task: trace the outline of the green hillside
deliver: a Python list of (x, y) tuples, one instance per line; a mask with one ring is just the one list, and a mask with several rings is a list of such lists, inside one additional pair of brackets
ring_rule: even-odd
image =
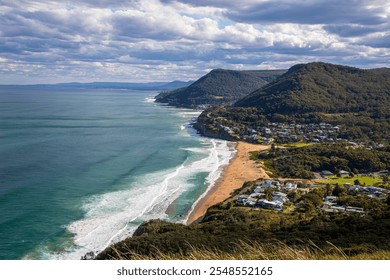
[(285, 74), (278, 79), (262, 88), (257, 90), (236, 103), (235, 106), (242, 107), (255, 107), (262, 110), (265, 113), (272, 113), (291, 114), (312, 112), (333, 113), (351, 113), (368, 112), (376, 116), (390, 116), (390, 69), (386, 68), (365, 70), (351, 67), (324, 63), (308, 63), (294, 66)]
[[(247, 129), (257, 129), (260, 125), (265, 127), (267, 122), (291, 124), (328, 123), (342, 128), (336, 137), (365, 143), (372, 142), (385, 144), (390, 142), (390, 69), (386, 68), (365, 70), (351, 67), (324, 63), (297, 64), (291, 68), (282, 76), (238, 101), (231, 107), (220, 107), (212, 108), (204, 112), (198, 120), (198, 127), (204, 128), (201, 132), (208, 136), (207, 127), (222, 127), (227, 126), (237, 128), (236, 135), (243, 136)], [(218, 117), (222, 113), (224, 118), (223, 124), (219, 124)], [(262, 122), (256, 122), (255, 119), (262, 119)], [(237, 108), (241, 108), (238, 115)]]
[(156, 96), (156, 101), (162, 103), (167, 103), (173, 106), (193, 108), (202, 105), (215, 105), (230, 102), (234, 102), (274, 80), (286, 71), (282, 70), (247, 71), (240, 71), (219, 69), (215, 69), (210, 72), (193, 83), (190, 86), (167, 92), (163, 92)]

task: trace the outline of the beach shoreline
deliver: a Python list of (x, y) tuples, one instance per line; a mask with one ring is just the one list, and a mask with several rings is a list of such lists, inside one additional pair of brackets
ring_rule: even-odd
[(245, 143), (246, 142), (237, 142), (235, 149), (236, 149), (235, 155), (224, 169), (219, 179), (216, 181), (214, 186), (210, 189), (204, 195), (194, 206), (192, 210), (187, 216), (186, 223), (188, 225), (201, 219), (204, 215), (209, 207), (221, 202), (228, 198), (233, 191), (242, 187), (243, 183), (247, 181), (255, 180), (259, 178), (270, 178), (262, 166), (249, 158), (250, 154), (249, 153), (253, 151), (257, 151), (269, 149), (269, 146)]

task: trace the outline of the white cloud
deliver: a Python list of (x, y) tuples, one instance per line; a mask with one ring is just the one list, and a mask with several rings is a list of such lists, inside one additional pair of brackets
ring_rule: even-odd
[[(111, 0), (73, 0), (65, 2), (50, 0), (33, 1), (21, 0), (17, 1), (3, 0), (0, 6), (0, 83), (6, 81), (11, 74), (22, 81), (47, 76), (51, 80), (60, 79), (103, 80), (111, 79), (127, 81), (131, 79), (171, 80), (203, 74), (207, 69), (218, 68), (247, 69), (288, 67), (297, 62), (320, 60), (366, 67), (384, 65), (389, 62), (390, 36), (388, 18), (390, 14), (390, 3), (386, 1), (354, 0), (354, 6), (343, 1), (308, 0), (299, 2), (287, 0), (280, 1), (279, 11), (275, 1), (244, 0), (240, 1), (206, 1), (134, 0), (119, 1)], [(330, 15), (325, 11), (334, 11)]]

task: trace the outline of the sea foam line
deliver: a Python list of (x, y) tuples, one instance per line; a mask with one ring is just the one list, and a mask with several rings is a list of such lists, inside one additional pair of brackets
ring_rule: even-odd
[[(184, 224), (187, 224), (190, 216), (194, 211), (197, 206), (202, 199), (208, 195), (208, 194), (214, 187), (219, 178), (221, 177), (223, 170), (230, 161), (234, 156), (236, 152), (236, 150), (231, 151), (229, 148), (230, 155), (226, 157), (225, 156), (221, 162), (218, 158), (218, 163), (214, 169), (210, 172), (206, 179), (208, 183), (208, 185), (207, 189), (203, 193), (193, 204), (190, 210), (183, 221)], [(224, 146), (228, 148), (228, 142), (227, 141), (215, 140), (214, 139), (210, 141), (213, 143), (214, 148), (215, 152), (217, 148), (216, 141), (221, 141)], [(218, 157), (218, 153), (215, 153), (217, 157)]]

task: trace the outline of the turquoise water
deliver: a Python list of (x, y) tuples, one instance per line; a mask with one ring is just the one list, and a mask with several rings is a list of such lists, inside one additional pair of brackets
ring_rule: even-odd
[(88, 251), (99, 252), (108, 245), (131, 235), (139, 224), (147, 220), (157, 218), (178, 222), (183, 222), (194, 203), (219, 176), (222, 167), (233, 155), (226, 142), (199, 137), (188, 123), (200, 112), (172, 108), (153, 103), (151, 98), (157, 93), (113, 90), (87, 90), (27, 87), (0, 87), (0, 259), (78, 259)]

